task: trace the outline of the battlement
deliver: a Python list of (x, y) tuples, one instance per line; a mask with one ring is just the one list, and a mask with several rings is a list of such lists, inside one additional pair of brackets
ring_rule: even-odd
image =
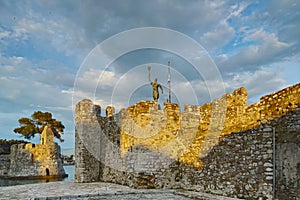
[[(186, 164), (196, 167), (201, 167), (201, 162), (198, 157), (203, 157), (209, 150), (219, 142), (221, 138), (228, 134), (257, 127), (261, 124), (280, 116), (300, 107), (300, 83), (292, 86), (260, 98), (260, 101), (249, 106), (247, 102), (248, 98), (246, 89), (242, 87), (235, 90), (231, 93), (224, 94), (221, 98), (215, 99), (211, 102), (201, 106), (195, 105), (184, 105), (183, 112), (180, 112), (180, 105), (173, 103), (164, 103), (163, 110), (160, 110), (160, 106), (157, 102), (151, 101), (140, 101), (126, 109), (122, 109), (118, 114), (113, 113), (115, 109), (111, 106), (106, 107), (106, 117), (111, 118), (116, 118), (120, 125), (121, 154), (123, 156), (135, 146), (142, 145), (154, 151), (158, 151), (173, 159), (177, 159)], [(89, 121), (94, 124), (100, 116), (101, 108), (99, 105), (93, 105), (90, 100), (84, 100), (76, 106), (76, 121)], [(92, 112), (85, 112), (89, 110)]]
[[(275, 146), (274, 137), (289, 137), (286, 132), (296, 134), (298, 130), (290, 130), (299, 122), (300, 100), (300, 83), (260, 98), (259, 102), (248, 105), (247, 91), (243, 87), (226, 94), (221, 97), (203, 105), (184, 105), (182, 113), (178, 104), (172, 103), (164, 103), (163, 110), (158, 103), (153, 101), (141, 101), (127, 108), (123, 108), (116, 115), (113, 106), (106, 107), (106, 117), (101, 117), (101, 106), (93, 104), (91, 100), (83, 100), (76, 105), (76, 147), (75, 180), (79, 182), (102, 181), (111, 181), (128, 185), (137, 184), (136, 187), (192, 188), (182, 184), (186, 182), (194, 185), (196, 179), (199, 184), (194, 187), (199, 187), (209, 183), (208, 191), (214, 191), (209, 187), (217, 187), (230, 188), (231, 192), (221, 191), (225, 194), (237, 193), (258, 196), (264, 196), (271, 200), (272, 192), (272, 186), (275, 149), (282, 155), (286, 152), (291, 151), (288, 146)], [(296, 113), (280, 121), (280, 129), (274, 134), (276, 120), (295, 112)], [(231, 179), (235, 179), (232, 184), (220, 176), (219, 170)], [(219, 181), (214, 182), (210, 179), (211, 175)], [(253, 184), (248, 182), (248, 176), (252, 177)], [(239, 189), (239, 185), (244, 187), (252, 189)], [(282, 158), (280, 157), (277, 162), (281, 165)], [(180, 176), (184, 172), (188, 177)], [(300, 164), (293, 161), (295, 166)], [(249, 175), (249, 168), (253, 169)]]

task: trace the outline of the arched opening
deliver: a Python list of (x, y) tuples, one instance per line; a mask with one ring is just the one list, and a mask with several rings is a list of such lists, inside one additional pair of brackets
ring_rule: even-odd
[(49, 176), (50, 174), (50, 172), (48, 168), (46, 168), (46, 176)]

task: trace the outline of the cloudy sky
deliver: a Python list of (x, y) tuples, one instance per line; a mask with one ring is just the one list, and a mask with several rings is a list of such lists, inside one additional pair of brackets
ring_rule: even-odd
[[(151, 99), (151, 87), (147, 81), (147, 65), (151, 66), (151, 80), (156, 76), (164, 88), (164, 93), (161, 97), (160, 104), (167, 99), (167, 62), (171, 60), (172, 92), (172, 100), (182, 105), (187, 103), (200, 104), (211, 101), (215, 94), (219, 95), (243, 86), (247, 88), (249, 97), (249, 104), (258, 101), (260, 96), (300, 82), (300, 45), (299, 41), (300, 29), (300, 3), (296, 0), (267, 0), (263, 1), (241, 0), (201, 0), (197, 1), (173, 0), (152, 0), (78, 1), (74, 0), (70, 1), (22, 1), (0, 0), (0, 138), (13, 139), (22, 139), (12, 131), (18, 124), (17, 120), (21, 117), (28, 117), (36, 110), (52, 112), (56, 119), (60, 120), (66, 125), (63, 148), (69, 148), (74, 146), (73, 104), (82, 98), (91, 98), (104, 108), (112, 104), (118, 109), (132, 104), (143, 99)], [(141, 41), (134, 50), (121, 52), (124, 48), (137, 43)], [(192, 48), (191, 41), (196, 42), (202, 51)], [(159, 45), (149, 48), (143, 41)], [(200, 66), (195, 66), (194, 60), (199, 60)], [(137, 34), (135, 30), (142, 30)], [(168, 48), (159, 48), (164, 45)], [(173, 49), (178, 49), (179, 53)]]

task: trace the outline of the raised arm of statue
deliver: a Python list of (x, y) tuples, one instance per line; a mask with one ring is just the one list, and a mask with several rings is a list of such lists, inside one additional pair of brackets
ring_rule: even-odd
[(148, 66), (148, 79), (151, 84), (152, 82), (150, 78), (150, 74), (151, 66)]

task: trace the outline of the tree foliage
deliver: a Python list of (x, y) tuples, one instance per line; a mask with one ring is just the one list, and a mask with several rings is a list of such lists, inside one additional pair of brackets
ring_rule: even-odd
[(64, 126), (61, 122), (53, 118), (51, 113), (47, 112), (35, 111), (31, 116), (31, 118), (21, 118), (18, 120), (19, 124), (20, 127), (14, 129), (14, 132), (17, 133), (21, 134), (25, 137), (23, 138), (29, 139), (33, 138), (36, 134), (41, 134), (44, 129), (45, 126), (48, 125), (50, 129), (51, 128), (53, 132), (55, 137), (59, 139), (62, 143), (64, 139), (60, 138), (63, 133), (65, 127)]

